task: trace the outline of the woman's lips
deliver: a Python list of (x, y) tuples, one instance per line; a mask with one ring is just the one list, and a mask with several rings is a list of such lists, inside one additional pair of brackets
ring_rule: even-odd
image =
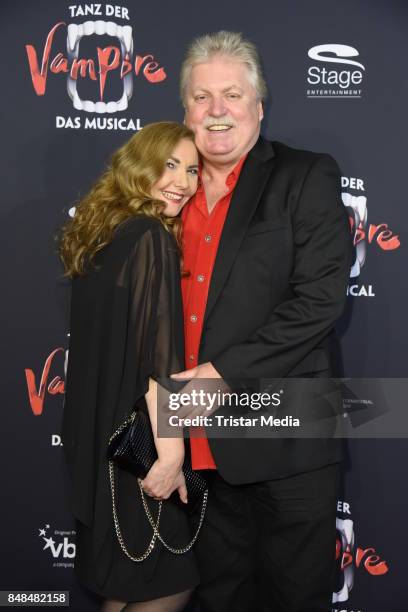
[(183, 194), (179, 194), (174, 192), (166, 191), (162, 191), (163, 196), (167, 199), (177, 203), (181, 202), (183, 198)]

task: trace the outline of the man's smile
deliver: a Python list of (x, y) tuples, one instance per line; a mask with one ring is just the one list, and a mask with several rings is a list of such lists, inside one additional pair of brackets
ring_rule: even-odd
[(214, 131), (220, 132), (223, 131), (223, 132), (228, 131), (234, 126), (228, 125), (223, 125), (219, 124), (217, 125), (212, 125), (207, 127), (207, 130), (215, 132)]

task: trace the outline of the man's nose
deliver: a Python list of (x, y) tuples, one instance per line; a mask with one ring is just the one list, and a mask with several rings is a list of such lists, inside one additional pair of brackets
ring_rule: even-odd
[(227, 109), (226, 108), (225, 102), (222, 96), (215, 96), (213, 97), (212, 97), (210, 105), (208, 110), (210, 115), (215, 117), (219, 117), (224, 115), (225, 114)]

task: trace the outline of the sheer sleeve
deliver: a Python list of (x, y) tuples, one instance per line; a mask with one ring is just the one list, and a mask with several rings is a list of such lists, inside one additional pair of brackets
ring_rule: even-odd
[(151, 366), (152, 370), (151, 374), (153, 378), (158, 379), (169, 377), (173, 373), (178, 372), (184, 369), (184, 339), (183, 312), (180, 277), (180, 254), (173, 237), (161, 228), (159, 232), (153, 234), (155, 254), (155, 260), (157, 295), (155, 297), (155, 306), (153, 312), (155, 316), (154, 327), (154, 339), (152, 346)]
[(129, 262), (129, 318), (128, 341), (135, 353), (133, 359), (129, 353), (127, 361), (138, 365), (140, 390), (136, 395), (145, 394), (148, 388), (148, 378), (152, 377), (169, 390), (178, 389), (180, 384), (167, 379), (171, 374), (184, 369), (184, 348), (183, 315), (180, 280), (180, 255), (174, 238), (161, 226), (157, 225), (142, 235), (134, 249)]

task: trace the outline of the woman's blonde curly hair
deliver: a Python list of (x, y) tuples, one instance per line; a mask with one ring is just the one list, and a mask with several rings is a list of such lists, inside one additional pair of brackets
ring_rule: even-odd
[(97, 253), (112, 241), (116, 228), (124, 221), (133, 216), (142, 215), (158, 219), (170, 233), (174, 235), (179, 246), (181, 242), (181, 219), (166, 217), (163, 212), (165, 206), (163, 202), (153, 199), (151, 195), (151, 187), (163, 174), (166, 162), (181, 139), (189, 139), (194, 142), (194, 133), (184, 125), (173, 122), (156, 122), (148, 125), (134, 135), (112, 155), (111, 161), (107, 169), (85, 197), (77, 205), (75, 216), (62, 228), (59, 239), (59, 253), (65, 269), (65, 275), (71, 277), (85, 275)]

